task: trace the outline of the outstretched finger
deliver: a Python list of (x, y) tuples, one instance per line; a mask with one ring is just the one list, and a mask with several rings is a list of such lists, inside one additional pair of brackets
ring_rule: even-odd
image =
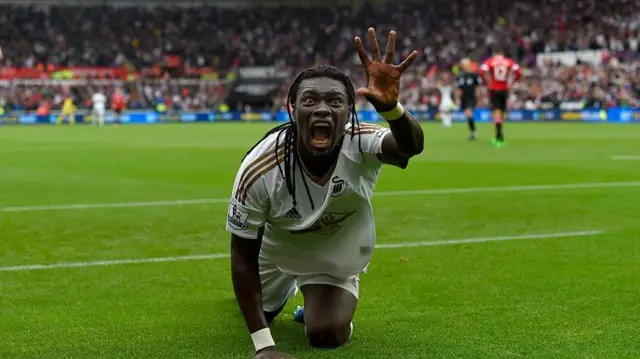
[(395, 31), (391, 31), (389, 34), (388, 40), (386, 48), (386, 52), (384, 62), (388, 64), (390, 64), (393, 62), (393, 58), (395, 53), (396, 33)]
[(371, 26), (368, 30), (369, 42), (370, 42), (371, 50), (373, 58), (373, 61), (380, 61), (381, 57), (375, 31)]
[(400, 72), (404, 72), (414, 61), (417, 57), (418, 56), (418, 52), (414, 50), (401, 64), (397, 66), (397, 68)]
[(359, 37), (355, 37), (354, 42), (359, 57), (361, 62), (366, 69), (371, 63), (371, 61), (365, 49), (361, 39)]

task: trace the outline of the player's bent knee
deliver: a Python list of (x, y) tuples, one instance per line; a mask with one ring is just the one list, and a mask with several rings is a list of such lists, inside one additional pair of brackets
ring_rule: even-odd
[(319, 323), (315, 324), (309, 323), (306, 327), (306, 332), (312, 347), (318, 348), (331, 349), (337, 348), (345, 344), (349, 340), (351, 332), (350, 323)]

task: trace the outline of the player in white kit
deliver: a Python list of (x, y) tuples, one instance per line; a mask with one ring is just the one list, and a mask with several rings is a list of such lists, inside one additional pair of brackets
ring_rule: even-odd
[(105, 121), (106, 111), (106, 106), (107, 98), (99, 88), (96, 93), (93, 94), (92, 99), (93, 108), (92, 113), (92, 124), (96, 125), (96, 121), (99, 126), (103, 126)]
[(247, 153), (236, 176), (229, 208), (226, 228), (232, 234), (231, 252), (232, 278), (236, 298), (252, 337), (257, 359), (293, 358), (277, 350), (268, 326), (299, 288), (304, 296), (304, 320), (306, 334), (313, 347), (336, 348), (348, 341), (353, 329), (352, 320), (359, 297), (358, 277), (368, 266), (376, 240), (375, 224), (370, 199), (382, 165), (389, 164), (405, 169), (410, 158), (422, 151), (424, 139), (420, 125), (398, 102), (400, 76), (418, 55), (415, 51), (399, 65), (392, 65), (396, 38), (395, 32), (390, 32), (385, 59), (381, 60), (374, 29), (369, 28), (369, 36), (372, 48), (373, 61), (369, 58), (360, 39), (355, 39), (356, 48), (366, 71), (368, 86), (358, 90), (357, 94), (365, 97), (389, 124), (389, 128), (358, 122), (355, 106), (355, 92), (350, 79), (335, 67), (325, 65), (304, 70), (293, 81), (288, 96), (290, 122), (273, 129)]
[(441, 96), (439, 110), (441, 117), (443, 125), (448, 128), (452, 126), (452, 112), (454, 109), (453, 93), (453, 89), (448, 73), (442, 73), (442, 76), (438, 86)]

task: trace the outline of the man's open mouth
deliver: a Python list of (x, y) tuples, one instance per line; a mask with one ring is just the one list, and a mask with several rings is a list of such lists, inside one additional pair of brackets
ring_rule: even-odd
[(310, 130), (311, 130), (311, 143), (314, 148), (322, 150), (327, 148), (331, 142), (333, 134), (333, 126), (331, 121), (321, 120), (312, 122)]

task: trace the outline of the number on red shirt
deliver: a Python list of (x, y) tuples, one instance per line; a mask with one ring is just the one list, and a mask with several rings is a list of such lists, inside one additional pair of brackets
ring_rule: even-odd
[(494, 79), (498, 81), (506, 81), (507, 79), (508, 70), (509, 70), (507, 66), (501, 65), (494, 67)]

